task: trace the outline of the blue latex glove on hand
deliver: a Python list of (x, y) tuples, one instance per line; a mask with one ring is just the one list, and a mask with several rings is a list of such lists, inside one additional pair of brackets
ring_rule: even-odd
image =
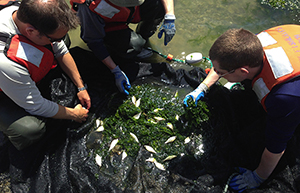
[(266, 180), (262, 178), (255, 172), (257, 171), (253, 171), (243, 168), (239, 167), (239, 172), (240, 174), (233, 177), (230, 182), (229, 185), (232, 189), (238, 191), (238, 192), (242, 192), (247, 189), (253, 189), (259, 187), (261, 183), (265, 181)]
[(187, 95), (186, 95), (184, 100), (183, 101), (183, 102), (187, 108), (188, 106), (187, 102), (191, 97), (194, 101), (196, 106), (197, 106), (197, 102), (202, 98), (204, 97), (206, 90), (207, 92), (208, 87), (205, 85), (207, 84), (201, 83), (196, 89)]
[(164, 21), (159, 30), (158, 36), (159, 40), (162, 36), (164, 32), (165, 34), (164, 43), (165, 47), (171, 40), (175, 34), (176, 33), (175, 22), (175, 15), (167, 14), (166, 13)]
[(129, 92), (128, 91), (131, 87), (129, 80), (126, 75), (119, 67), (118, 65), (117, 67), (110, 71), (115, 75), (115, 77), (116, 85), (120, 92), (125, 93), (123, 94), (129, 95)]

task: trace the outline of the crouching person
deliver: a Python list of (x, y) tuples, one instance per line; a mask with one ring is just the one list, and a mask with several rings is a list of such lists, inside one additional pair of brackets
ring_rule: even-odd
[[(0, 131), (4, 133), (15, 147), (20, 151), (41, 139), (45, 131), (45, 122), (47, 118), (62, 119), (67, 119), (79, 122), (85, 121), (88, 116), (88, 110), (91, 104), (89, 95), (85, 88), (82, 80), (75, 63), (65, 44), (62, 40), (70, 29), (74, 29), (78, 26), (79, 21), (64, 0), (22, 0), (20, 5), (17, 4), (6, 7), (0, 11), (1, 22), (0, 23), (0, 90)], [(57, 63), (61, 68), (71, 79), (78, 88), (77, 95), (81, 103), (73, 108), (65, 107), (44, 98), (36, 85)]]

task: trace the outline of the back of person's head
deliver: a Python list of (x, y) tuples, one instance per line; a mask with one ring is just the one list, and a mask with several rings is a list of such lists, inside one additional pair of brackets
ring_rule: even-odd
[(52, 34), (59, 28), (63, 28), (67, 30), (75, 29), (79, 23), (79, 19), (64, 0), (22, 0), (21, 4), (17, 13), (17, 18), (22, 22), (31, 24), (35, 28), (42, 33), (47, 34)]
[(228, 71), (239, 68), (245, 66), (256, 67), (262, 64), (264, 52), (263, 53), (263, 48), (259, 40), (256, 35), (249, 31), (244, 29), (229, 29), (218, 38), (214, 43), (211, 48), (209, 52), (209, 56), (211, 60), (217, 60), (221, 68)]

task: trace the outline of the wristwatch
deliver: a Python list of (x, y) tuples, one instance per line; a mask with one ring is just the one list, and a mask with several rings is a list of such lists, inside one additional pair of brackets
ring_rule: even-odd
[(78, 92), (82, 91), (87, 89), (87, 85), (85, 83), (84, 86), (80, 88), (78, 88)]

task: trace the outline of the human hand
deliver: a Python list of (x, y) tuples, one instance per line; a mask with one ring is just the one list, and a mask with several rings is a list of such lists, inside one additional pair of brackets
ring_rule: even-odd
[(81, 106), (83, 105), (79, 104), (75, 106), (74, 109), (75, 119), (72, 120), (76, 120), (75, 121), (80, 123), (82, 122), (87, 120), (85, 119), (89, 116), (88, 115), (89, 110), (88, 110)]
[(171, 40), (175, 34), (176, 33), (175, 22), (175, 15), (167, 14), (166, 13), (164, 21), (159, 30), (158, 36), (159, 40), (162, 36), (164, 32), (165, 34), (164, 43), (165, 47)]
[(234, 190), (239, 191), (237, 192), (242, 192), (247, 189), (253, 189), (259, 187), (261, 183), (265, 181), (266, 180), (262, 178), (255, 172), (257, 171), (253, 171), (243, 168), (239, 167), (239, 175), (234, 176), (231, 180), (229, 184), (230, 187)]
[(81, 105), (87, 109), (90, 109), (91, 105), (91, 100), (89, 95), (87, 91), (88, 90), (81, 90), (83, 91), (79, 91), (77, 94), (78, 98), (80, 101)]
[(196, 89), (187, 95), (186, 95), (184, 100), (183, 101), (183, 102), (187, 108), (188, 106), (187, 102), (191, 97), (195, 103), (196, 106), (198, 101), (199, 100), (204, 97), (205, 93), (208, 88), (206, 85), (207, 84), (201, 83)]
[(131, 87), (129, 80), (126, 75), (119, 67), (118, 65), (117, 67), (116, 67), (112, 70), (110, 71), (115, 74), (116, 85), (120, 92), (125, 93), (123, 94), (129, 95), (129, 92), (128, 91)]

